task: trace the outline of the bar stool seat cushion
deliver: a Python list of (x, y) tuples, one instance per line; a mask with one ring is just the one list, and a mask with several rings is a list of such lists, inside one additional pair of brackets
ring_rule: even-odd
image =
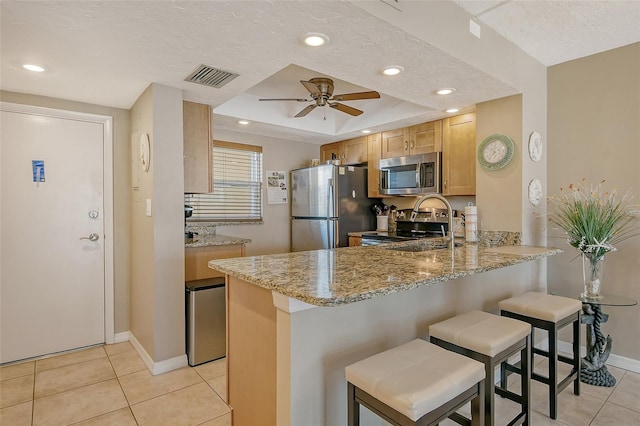
[(482, 363), (444, 349), (421, 339), (416, 339), (407, 343), (362, 360), (346, 367), (345, 371), (347, 381), (399, 412), (415, 421), (459, 395), (485, 378), (485, 369)]
[(557, 322), (581, 310), (582, 308), (582, 302), (576, 299), (536, 292), (529, 292), (499, 302), (499, 307), (501, 311), (507, 311), (526, 316), (552, 322)]
[(532, 328), (528, 323), (480, 311), (471, 311), (429, 326), (429, 336), (434, 337), (491, 357), (495, 356), (530, 334)]

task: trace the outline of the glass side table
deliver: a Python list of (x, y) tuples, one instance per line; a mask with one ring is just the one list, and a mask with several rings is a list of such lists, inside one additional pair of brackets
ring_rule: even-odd
[(602, 312), (601, 306), (615, 306), (619, 307), (636, 305), (637, 301), (628, 297), (610, 294), (601, 294), (602, 297), (595, 299), (586, 298), (581, 295), (577, 296), (574, 294), (562, 294), (562, 291), (555, 291), (550, 294), (555, 294), (578, 299), (583, 303), (581, 322), (586, 325), (586, 356), (582, 359), (580, 375), (581, 382), (596, 386), (610, 387), (614, 386), (616, 382), (615, 378), (608, 370), (605, 364), (610, 354), (612, 345), (612, 338), (608, 335), (605, 337), (601, 332), (600, 325), (608, 321), (609, 315)]

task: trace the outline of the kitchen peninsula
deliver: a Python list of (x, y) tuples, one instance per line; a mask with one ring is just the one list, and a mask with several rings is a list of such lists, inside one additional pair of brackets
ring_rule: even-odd
[[(344, 379), (344, 366), (417, 337), (426, 338), (429, 324), (472, 309), (496, 311), (499, 300), (531, 290), (546, 290), (537, 286), (538, 261), (561, 250), (548, 248), (513, 245), (490, 247), (472, 243), (454, 248), (435, 249), (433, 243), (424, 241), (365, 247), (354, 247), (210, 261), (208, 266), (227, 275), (228, 339), (228, 402), (233, 409), (234, 425), (346, 425), (346, 383)], [(362, 424), (377, 424), (373, 417), (363, 413)], [(518, 268), (515, 281), (512, 268)], [(503, 273), (508, 266), (510, 273)]]

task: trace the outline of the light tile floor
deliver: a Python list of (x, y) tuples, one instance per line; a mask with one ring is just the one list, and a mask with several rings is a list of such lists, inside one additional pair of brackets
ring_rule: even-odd
[(43, 425), (103, 425), (107, 426), (150, 425), (190, 425), (231, 426), (230, 408), (226, 404), (226, 361), (222, 359), (193, 368), (187, 367), (156, 376), (150, 374), (138, 354), (128, 342), (92, 348), (44, 359), (7, 366), (0, 368), (0, 426)]
[[(230, 408), (226, 404), (226, 363), (223, 359), (192, 368), (188, 367), (155, 376), (151, 375), (132, 346), (126, 343), (97, 347), (53, 357), (0, 368), (0, 426), (41, 425), (133, 425), (188, 425), (231, 426)], [(571, 385), (559, 395), (559, 418), (553, 422), (548, 416), (547, 390), (544, 385), (532, 381), (532, 426), (558, 425), (627, 426), (640, 425), (640, 374), (611, 367), (609, 369), (618, 381), (614, 388), (595, 387), (582, 384), (580, 397), (573, 395)], [(504, 424), (517, 413), (517, 406), (510, 401), (497, 397), (497, 425)], [(545, 374), (544, 359), (536, 360), (536, 371)], [(517, 379), (510, 379), (510, 387), (520, 387)], [(566, 373), (568, 366), (561, 365), (562, 372)], [(441, 425), (454, 424), (448, 420)]]

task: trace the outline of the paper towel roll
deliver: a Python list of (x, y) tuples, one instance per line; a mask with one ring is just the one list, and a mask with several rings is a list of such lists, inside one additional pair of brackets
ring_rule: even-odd
[(465, 208), (465, 237), (466, 241), (473, 242), (477, 241), (477, 206), (467, 205)]

